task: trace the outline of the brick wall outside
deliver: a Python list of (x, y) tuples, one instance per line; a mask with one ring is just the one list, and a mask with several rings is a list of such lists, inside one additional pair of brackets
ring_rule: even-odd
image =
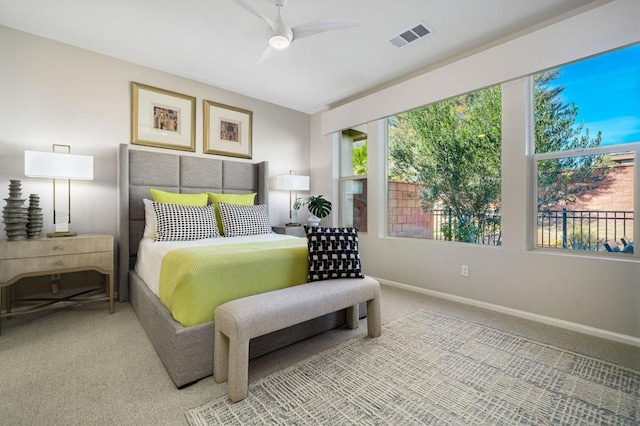
[[(420, 192), (420, 186), (401, 182), (388, 182), (388, 235), (392, 236), (433, 239), (433, 214), (423, 212), (419, 198)], [(583, 196), (568, 208), (572, 210), (610, 211), (633, 211), (633, 189), (634, 165), (621, 165), (616, 167), (610, 172), (608, 184), (597, 190)]]
[(413, 184), (409, 184), (401, 182), (388, 182), (388, 235), (392, 236), (433, 239), (433, 215), (423, 212), (419, 197), (420, 193), (420, 186)]
[(367, 184), (366, 180), (362, 180), (362, 193), (353, 195), (353, 225), (357, 227), (359, 232), (367, 232)]
[[(577, 199), (575, 203), (567, 206), (568, 210), (615, 211), (633, 211), (634, 171), (634, 164), (618, 165), (608, 174), (606, 183), (602, 185), (599, 189), (588, 193)], [(558, 206), (558, 211), (564, 206)]]

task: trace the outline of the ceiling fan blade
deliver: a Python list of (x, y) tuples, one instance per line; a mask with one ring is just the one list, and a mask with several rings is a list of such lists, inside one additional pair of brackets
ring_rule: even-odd
[(273, 52), (275, 49), (270, 46), (268, 46), (264, 51), (261, 56), (258, 60), (256, 64), (257, 65), (258, 65), (267, 61), (273, 56)]
[(262, 14), (252, 6), (244, 0), (233, 0), (237, 5), (246, 10), (246, 11), (263, 20), (275, 31), (273, 21), (268, 18)]
[(324, 32), (342, 29), (353, 28), (361, 26), (359, 21), (351, 19), (325, 19), (311, 22), (297, 26), (291, 28), (293, 32), (293, 36), (294, 40), (306, 37)]

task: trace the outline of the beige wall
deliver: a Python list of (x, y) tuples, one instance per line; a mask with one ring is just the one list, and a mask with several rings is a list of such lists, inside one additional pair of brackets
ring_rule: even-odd
[[(23, 172), (23, 150), (50, 151), (53, 143), (71, 145), (72, 153), (93, 155), (95, 159), (95, 180), (86, 182), (76, 181), (72, 183), (72, 230), (85, 233), (107, 233), (116, 235), (116, 171), (117, 148), (120, 143), (130, 143), (130, 82), (134, 81), (196, 97), (196, 155), (202, 156), (202, 112), (204, 99), (251, 110), (253, 114), (253, 161), (269, 160), (271, 177), (287, 172), (292, 168), (303, 174), (309, 172), (309, 149), (310, 119), (308, 115), (214, 87), (52, 41), (0, 26), (0, 97), (0, 198), (7, 196), (9, 179), (22, 179), (24, 196), (34, 192), (40, 194), (45, 216), (45, 232), (53, 231), (51, 206), (52, 184), (50, 180), (27, 178)], [(272, 190), (270, 194), (270, 216), (274, 224), (284, 223), (288, 218), (288, 193)], [(133, 146), (133, 148), (178, 153), (179, 151)], [(6, 239), (3, 226), (0, 230), (0, 239)]]
[[(72, 153), (94, 155), (94, 181), (72, 181), (71, 230), (81, 233), (105, 233), (117, 236), (117, 148), (120, 143), (130, 143), (130, 82), (134, 81), (196, 97), (196, 152), (190, 155), (213, 157), (202, 153), (202, 110), (205, 99), (253, 111), (253, 161), (269, 161), (271, 184), (269, 213), (273, 224), (285, 223), (288, 219), (289, 193), (274, 190), (274, 177), (293, 169), (305, 174), (309, 172), (309, 149), (310, 119), (308, 115), (214, 87), (52, 41), (0, 26), (0, 123), (0, 199), (8, 196), (9, 179), (22, 179), (24, 198), (31, 193), (39, 193), (44, 215), (44, 233), (53, 231), (52, 204), (52, 181), (45, 179), (28, 178), (24, 176), (24, 150), (50, 151), (53, 143), (71, 145)], [(49, 277), (31, 279), (23, 286), (15, 286), (15, 296), (48, 290)], [(68, 273), (62, 277), (61, 286), (66, 289), (89, 279), (100, 280), (100, 275), (87, 273), (80, 278)], [(132, 146), (133, 148), (176, 153), (180, 151)], [(6, 239), (4, 228), (0, 223), (0, 239)]]
[[(329, 157), (331, 136), (321, 136), (368, 121), (369, 165), (369, 232), (361, 234), (360, 246), (365, 273), (378, 277), (384, 282), (407, 286), (418, 291), (434, 294), (634, 344), (640, 346), (640, 257), (589, 256), (537, 250), (531, 250), (531, 177), (531, 157), (527, 148), (529, 130), (527, 104), (530, 87), (527, 74), (621, 46), (640, 41), (640, 3), (635, 0), (616, 0), (597, 8), (529, 33), (350, 103), (314, 116), (313, 121), (320, 121), (321, 132), (311, 137), (311, 151)], [(506, 81), (503, 90), (503, 240), (502, 247), (475, 246), (470, 244), (386, 237), (385, 221), (386, 208), (384, 143), (385, 131), (378, 118), (462, 93)], [(461, 277), (461, 264), (469, 265), (469, 277)], [(330, 188), (329, 181), (315, 184)], [(326, 158), (314, 159), (323, 164)], [(636, 212), (639, 204), (636, 196)]]

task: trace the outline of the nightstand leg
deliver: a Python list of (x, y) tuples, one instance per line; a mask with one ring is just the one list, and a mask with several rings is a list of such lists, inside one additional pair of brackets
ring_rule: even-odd
[(110, 309), (110, 313), (113, 314), (114, 312), (114, 282), (113, 273), (109, 273), (107, 276), (107, 282), (109, 298)]
[[(7, 309), (7, 313), (11, 313), (12, 309), (12, 286), (10, 286), (6, 288), (6, 295), (7, 299), (6, 301)], [(12, 317), (7, 317), (10, 318)]]

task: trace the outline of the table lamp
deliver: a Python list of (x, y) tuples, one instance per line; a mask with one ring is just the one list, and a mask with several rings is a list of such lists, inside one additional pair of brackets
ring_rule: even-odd
[[(297, 210), (293, 209), (293, 201), (292, 192), (297, 191), (309, 191), (309, 176), (298, 175), (291, 169), (290, 174), (277, 176), (277, 189), (282, 190), (289, 190), (290, 206), (289, 212), (290, 214), (290, 222), (285, 225), (288, 226), (298, 226), (300, 225), (297, 220)], [(297, 192), (295, 197), (297, 200)]]
[[(70, 154), (70, 146), (54, 144), (52, 152), (25, 151), (25, 175), (29, 177), (48, 178), (53, 179), (53, 203), (55, 232), (47, 234), (47, 237), (76, 236), (76, 232), (70, 232), (68, 226), (71, 221), (70, 209), (71, 205), (71, 196), (70, 192), (71, 184), (70, 180), (93, 180), (93, 156)], [(66, 186), (63, 181), (58, 185), (56, 180), (66, 180)], [(61, 204), (66, 202), (66, 205)]]

